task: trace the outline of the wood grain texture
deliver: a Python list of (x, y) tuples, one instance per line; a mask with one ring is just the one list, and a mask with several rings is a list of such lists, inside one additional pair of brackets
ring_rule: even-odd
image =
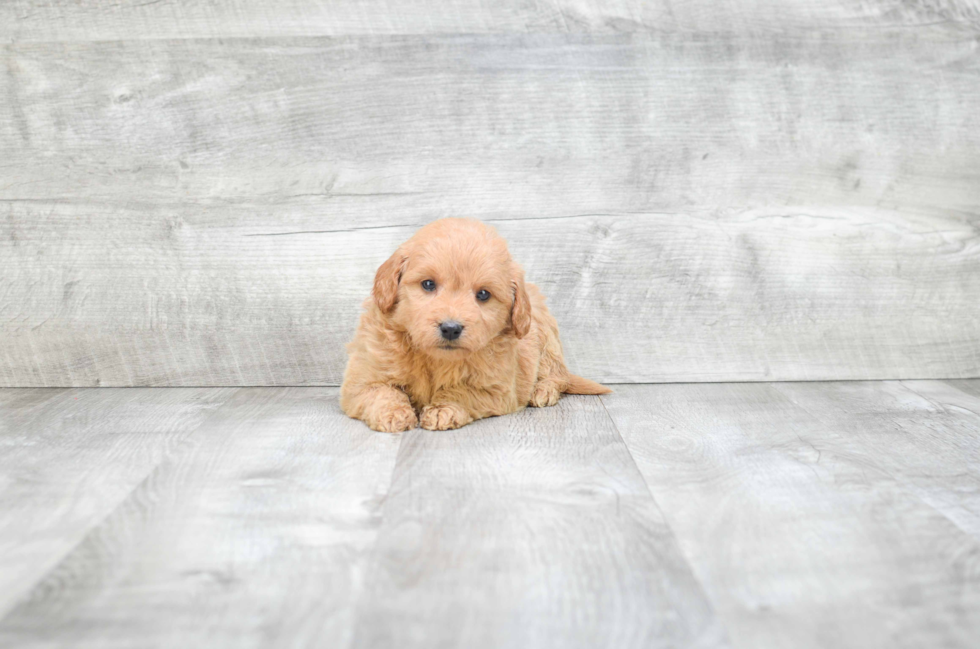
[[(910, 378), (978, 375), (980, 365), (980, 231), (971, 217), (899, 216), (879, 211), (788, 213), (779, 209), (746, 211), (494, 221), (533, 281), (542, 288), (562, 329), (566, 357), (576, 373), (610, 382), (709, 380)], [(0, 246), (12, 254), (0, 257), (4, 280), (0, 285), (0, 385), (302, 385), (339, 383), (346, 360), (344, 344), (350, 339), (376, 268), (415, 227), (344, 230), (336, 220), (222, 212), (180, 216), (166, 210), (147, 213), (56, 205), (42, 207), (11, 207)]]
[(980, 397), (980, 380), (951, 380), (944, 382), (958, 390), (977, 397)]
[(213, 389), (137, 390), (0, 390), (0, 565), (0, 617), (5, 613), (115, 509), (157, 465), (167, 457), (229, 397), (233, 390)]
[(216, 0), (204, 3), (187, 0), (125, 0), (111, 4), (89, 0), (8, 0), (0, 5), (0, 42), (228, 37), (309, 36), (360, 34), (411, 34), (525, 32), (624, 32), (673, 30), (734, 31), (780, 31), (822, 28), (879, 28), (890, 24), (919, 28), (938, 24), (973, 29), (980, 27), (980, 4), (975, 0), (850, 0), (744, 0), (737, 2), (710, 0), (656, 0), (642, 3), (625, 0), (523, 0), (519, 2), (488, 2), (477, 0), (348, 0), (325, 3), (284, 0), (274, 3), (257, 0)]
[[(682, 549), (727, 628), (734, 646), (756, 649), (767, 647), (971, 647), (980, 635), (980, 544), (908, 488), (907, 481), (891, 472), (902, 459), (941, 471), (946, 452), (909, 458), (899, 451), (882, 457), (880, 453), (899, 432), (878, 415), (897, 386), (877, 386), (884, 391), (848, 402), (849, 417), (837, 395), (867, 391), (860, 383), (792, 385), (794, 401), (799, 390), (826, 397), (840, 406), (839, 418), (830, 423), (790, 400), (782, 384), (623, 386), (603, 400), (657, 500)], [(962, 425), (951, 418), (936, 420), (936, 435), (944, 434), (944, 424)], [(935, 409), (919, 400), (921, 421)], [(907, 392), (904, 407), (913, 407), (912, 394)], [(869, 429), (854, 438), (863, 424)], [(965, 440), (962, 428), (955, 439)]]
[(451, 214), (509, 218), (763, 206), (878, 207), (906, 212), (977, 212), (980, 134), (980, 88), (975, 39), (971, 34), (884, 30), (873, 34), (823, 33), (772, 36), (675, 34), (313, 38), (14, 44), (2, 50), (9, 72), (0, 79), (4, 110), (0, 132), (5, 154), (0, 199), (141, 207), (186, 205), (194, 214), (215, 207), (307, 206), (356, 227), (353, 217), (372, 210), (388, 224)]
[(359, 602), (353, 647), (563, 647), (727, 647), (724, 636), (629, 455), (596, 397), (567, 397), (556, 406), (480, 421), (454, 432), (415, 431), (405, 432), (368, 577), (368, 585)]
[(731, 646), (748, 649), (775, 647), (973, 647), (980, 631), (980, 542), (975, 533), (980, 381), (621, 386), (610, 397), (567, 397), (557, 407), (486, 420), (450, 433), (375, 434), (340, 413), (333, 388), (69, 390), (0, 389), (0, 647), (170, 647), (315, 646), (360, 647), (528, 647)]
[(817, 385), (805, 384), (780, 384), (777, 389), (834, 432), (830, 441), (809, 439), (818, 447), (839, 454), (855, 455), (864, 454), (874, 458), (876, 466), (890, 475), (902, 486), (945, 515), (965, 531), (980, 541), (980, 399), (941, 382), (929, 381), (908, 381)]
[(373, 543), (379, 522), (378, 508), (389, 483), (399, 437), (374, 433), (340, 413), (334, 389), (244, 389), (237, 392), (200, 433), (188, 439), (183, 451), (167, 459), (0, 622), (0, 643), (22, 647), (49, 646), (135, 647), (346, 646), (350, 636), (354, 592), (363, 578), (360, 557)]
[[(980, 161), (980, 84), (974, 35), (959, 30), (883, 30), (783, 34), (666, 34), (303, 38), (12, 44), (0, 54), (9, 72), (0, 79), (0, 385), (321, 385), (339, 382), (346, 342), (375, 267), (414, 227), (439, 216), (466, 215), (498, 222), (530, 274), (552, 299), (575, 371), (605, 381), (760, 380), (974, 377), (980, 375)], [(630, 326), (628, 337), (608, 334), (622, 324)]]

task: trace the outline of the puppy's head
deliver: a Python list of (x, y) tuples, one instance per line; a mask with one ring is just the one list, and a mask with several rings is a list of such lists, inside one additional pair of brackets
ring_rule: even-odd
[(530, 330), (531, 308), (524, 285), (523, 272), (510, 256), (505, 242), (492, 228), (474, 220), (452, 218), (436, 221), (422, 228), (379, 268), (375, 280), (373, 295), (379, 310), (395, 325), (408, 333), (415, 347), (436, 358), (458, 358), (484, 347), (500, 334), (522, 337)]

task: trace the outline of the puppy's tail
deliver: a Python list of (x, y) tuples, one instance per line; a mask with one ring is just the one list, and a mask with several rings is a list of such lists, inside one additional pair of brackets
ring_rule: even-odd
[(612, 392), (611, 389), (596, 382), (570, 373), (567, 378), (568, 386), (562, 391), (569, 394), (590, 395), (608, 394)]

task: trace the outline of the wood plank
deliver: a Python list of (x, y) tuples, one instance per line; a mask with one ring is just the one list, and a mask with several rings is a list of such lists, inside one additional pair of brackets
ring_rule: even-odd
[(879, 206), (888, 209), (977, 212), (980, 134), (978, 67), (973, 33), (880, 30), (873, 33), (815, 33), (766, 37), (732, 34), (460, 36), (416, 38), (374, 37), (12, 44), (0, 54), (10, 73), (0, 78), (0, 139), (4, 146), (0, 199), (94, 201), (128, 205), (188, 203), (197, 213), (214, 205), (309, 203), (325, 214), (346, 215), (335, 199), (376, 203), (391, 224), (398, 215), (548, 216), (754, 206)]
[(188, 441), (182, 452), (167, 459), (101, 524), (0, 622), (0, 643), (20, 646), (185, 647), (346, 645), (351, 626), (352, 601), (363, 578), (360, 557), (372, 544), (379, 524), (378, 509), (388, 487), (399, 437), (376, 434), (340, 413), (335, 389), (242, 389)]
[[(980, 635), (980, 544), (923, 501), (886, 470), (874, 448), (854, 449), (846, 439), (858, 426), (832, 427), (791, 401), (773, 384), (699, 385), (620, 386), (612, 396), (602, 397), (681, 546), (727, 629), (734, 646), (756, 649), (768, 647), (970, 647)], [(816, 393), (823, 387), (845, 394), (853, 384), (804, 386)], [(853, 420), (874, 421), (861, 407), (852, 410)]]
[(821, 444), (822, 448), (838, 454), (865, 455), (873, 457), (876, 465), (925, 502), (944, 514), (966, 532), (980, 540), (980, 398), (966, 394), (943, 382), (928, 381), (821, 384), (780, 384), (777, 389), (834, 431), (834, 437)]
[[(0, 54), (11, 73), (0, 78), (0, 174), (0, 385), (325, 385), (340, 382), (346, 342), (375, 267), (413, 227), (439, 216), (468, 215), (498, 222), (531, 275), (552, 299), (575, 371), (605, 381), (765, 380), (971, 377), (980, 375), (980, 245), (980, 110), (974, 37), (953, 32), (875, 31), (771, 36), (666, 34), (339, 38), (14, 44)], [(627, 324), (630, 337), (608, 335)]]
[(322, 3), (281, 0), (273, 5), (259, 0), (215, 0), (204, 4), (190, 0), (159, 0), (152, 2), (54, 2), (38, 0), (8, 0), (0, 5), (0, 42), (172, 38), (345, 35), (350, 34), (410, 34), (524, 32), (623, 32), (664, 30), (745, 31), (810, 30), (820, 28), (872, 28), (895, 24), (920, 27), (938, 24), (980, 28), (980, 4), (975, 0), (932, 0), (924, 2), (821, 0), (745, 0), (736, 3), (713, 0), (658, 0), (649, 2), (561, 0), (523, 0), (519, 2), (484, 2), (477, 0), (367, 0)]
[(553, 408), (528, 410), (514, 415), (479, 421), (460, 430), (436, 433), (419, 429), (404, 434), (366, 587), (359, 603), (353, 647), (594, 647), (726, 646), (725, 638), (636, 468), (596, 397), (569, 397)]
[(0, 552), (0, 616), (5, 613), (115, 509), (145, 477), (232, 394), (233, 390), (213, 389), (135, 390), (0, 390)]
[[(606, 382), (795, 379), (925, 378), (980, 375), (980, 234), (970, 217), (906, 216), (870, 211), (793, 214), (778, 210), (498, 221), (494, 223), (545, 295), (562, 329), (566, 357), (575, 372)], [(329, 218), (290, 219), (250, 212), (190, 215), (172, 221), (166, 209), (140, 215), (136, 209), (108, 211), (52, 204), (42, 208), (13, 208), (0, 244), (0, 268), (8, 279), (0, 294), (0, 385), (338, 385), (346, 362), (344, 344), (351, 339), (363, 299), (369, 295), (375, 269), (415, 227), (305, 232), (338, 224)], [(261, 236), (296, 228), (296, 236)]]
[(971, 380), (956, 380), (944, 381), (948, 384), (961, 391), (971, 395), (980, 397), (980, 379), (975, 379)]

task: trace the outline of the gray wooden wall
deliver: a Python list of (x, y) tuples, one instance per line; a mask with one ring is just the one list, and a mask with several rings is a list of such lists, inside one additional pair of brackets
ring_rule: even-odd
[(0, 11), (0, 386), (179, 385), (330, 385), (341, 380), (344, 350), (377, 265), (417, 227), (437, 217), (464, 215), (494, 222), (516, 255), (550, 299), (573, 371), (609, 382), (980, 377), (980, 0), (719, 0), (597, 1), (367, 0), (323, 3), (246, 0), (130, 2), (7, 0)]

